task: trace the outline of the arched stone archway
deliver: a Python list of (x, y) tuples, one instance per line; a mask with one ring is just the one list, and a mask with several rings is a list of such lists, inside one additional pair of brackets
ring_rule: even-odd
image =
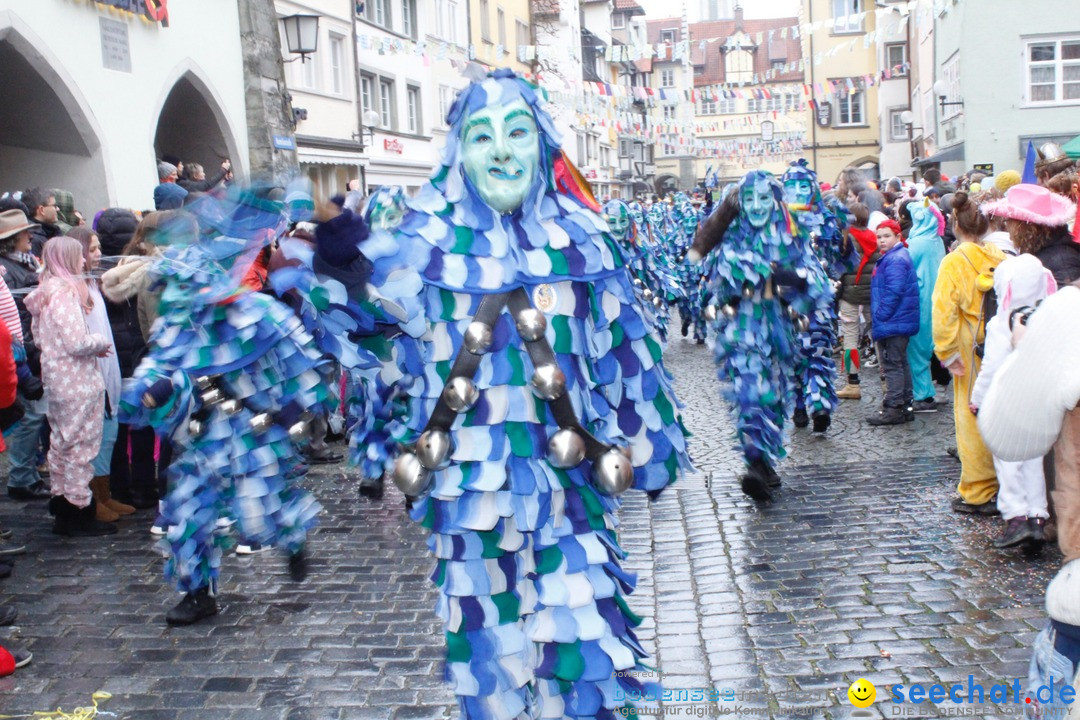
[(48, 43), (39, 38), (12, 13), (0, 13), (0, 75), (4, 80), (0, 85), (0, 179), (0, 191), (14, 191), (36, 186), (66, 189), (74, 194), (76, 208), (88, 214), (109, 204), (111, 195), (111, 181), (100, 132), (84, 98), (59, 62), (48, 51)]
[(161, 103), (153, 141), (155, 157), (160, 158), (166, 155), (176, 156), (188, 164), (195, 162), (203, 165), (209, 177), (214, 175), (222, 160), (229, 158), (237, 175), (242, 175), (246, 165), (245, 158), (239, 157), (239, 150), (219, 101), (196, 67), (187, 65), (177, 69), (176, 78)]

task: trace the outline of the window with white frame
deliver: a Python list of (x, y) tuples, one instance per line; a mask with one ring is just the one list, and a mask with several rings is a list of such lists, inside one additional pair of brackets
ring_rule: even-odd
[(490, 12), (489, 5), (489, 0), (479, 0), (480, 28), (481, 39), (490, 42), (491, 38), (490, 33), (490, 20), (489, 16)]
[(619, 157), (632, 157), (634, 148), (633, 140), (629, 138), (619, 138)]
[[(960, 101), (960, 77), (959, 54), (957, 53), (942, 65), (942, 80), (946, 87), (946, 101), (951, 102)], [(962, 106), (958, 104), (944, 106), (942, 113), (942, 119), (949, 119), (960, 114)]]
[(677, 151), (675, 144), (675, 136), (664, 136), (662, 139), (662, 156), (667, 157), (676, 155)]
[(800, 94), (796, 92), (797, 93), (789, 93), (784, 95), (784, 111), (786, 112), (799, 111), (802, 107), (802, 98)]
[(670, 88), (675, 87), (675, 73), (674, 69), (663, 69), (661, 72), (661, 88)]
[(600, 167), (611, 167), (611, 147), (604, 145), (600, 145)]
[(611, 17), (611, 25), (612, 29), (624, 29), (626, 26), (626, 17), (624, 13), (620, 12), (614, 12)]
[(906, 108), (889, 109), (889, 117), (890, 139), (893, 142), (900, 142), (908, 140), (908, 126), (903, 122), (902, 115), (906, 110)]
[(439, 90), (439, 103), (440, 115), (439, 122), (446, 127), (446, 120), (452, 105), (454, 97), (454, 92), (451, 87), (440, 85)]
[(416, 134), (420, 134), (422, 130), (421, 103), (421, 92), (419, 87), (411, 85), (407, 87), (406, 97), (407, 113), (407, 129), (409, 133)]
[(669, 45), (674, 45), (676, 35), (676, 31), (672, 29), (668, 29), (666, 30), (661, 30), (660, 35), (660, 42)]
[(725, 58), (725, 81), (731, 83), (742, 83), (751, 81), (753, 74), (753, 57), (749, 51), (743, 50), (733, 50), (728, 52)]
[(506, 20), (505, 11), (501, 8), (497, 8), (497, 43), (506, 49), (507, 40), (506, 29)]
[(863, 20), (860, 15), (863, 11), (864, 0), (832, 0), (833, 12), (833, 34), (863, 33)]
[(416, 38), (416, 0), (401, 0), (402, 6), (402, 33), (408, 37), (414, 39)]
[(345, 71), (345, 50), (344, 37), (332, 34), (329, 37), (329, 55), (331, 75), (331, 91), (335, 94), (343, 94), (345, 85), (344, 75)]
[(907, 62), (907, 43), (892, 43), (885, 46), (885, 52), (886, 68), (893, 72), (893, 77), (904, 76), (907, 72), (904, 66)]
[(391, 28), (389, 7), (388, 4), (389, 0), (366, 0), (364, 6), (363, 18), (373, 24), (389, 29)]
[(664, 105), (662, 109), (664, 121), (668, 122), (673, 121), (677, 118), (677, 106), (673, 105)]
[(519, 51), (524, 48), (530, 45), (530, 34), (528, 25), (520, 21), (515, 21), (517, 47)]
[(836, 97), (837, 109), (837, 126), (862, 126), (866, 124), (865, 117), (865, 93), (858, 91), (851, 91)]
[(309, 61), (300, 63), (299, 65), (295, 65), (298, 83), (300, 87), (308, 89), (317, 89), (317, 76), (318, 54), (315, 54)]
[(458, 16), (459, 10), (457, 0), (437, 0), (436, 9), (436, 35), (442, 39), (455, 44), (458, 42)]
[(723, 98), (719, 101), (718, 108), (718, 114), (736, 114), (738, 110), (737, 98)]
[(1029, 104), (1073, 104), (1080, 103), (1080, 35), (1060, 38), (1032, 40), (1027, 42), (1025, 55), (1026, 99)]
[(380, 127), (387, 129), (393, 129), (395, 124), (394, 89), (394, 84), (393, 80), (386, 78), (380, 78), (378, 83)]
[(375, 97), (374, 92), (376, 80), (373, 75), (366, 73), (360, 73), (361, 106), (363, 111), (371, 110), (378, 112), (375, 102)]
[(699, 104), (699, 114), (706, 115), (717, 115), (718, 103), (713, 97), (707, 95), (703, 95)]

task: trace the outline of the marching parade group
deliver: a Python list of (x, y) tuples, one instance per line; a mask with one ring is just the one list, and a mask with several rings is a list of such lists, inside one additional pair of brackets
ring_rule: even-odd
[[(830, 187), (802, 159), (780, 177), (758, 170), (723, 188), (710, 177), (704, 199), (681, 194), (651, 202), (598, 201), (562, 151), (541, 91), (508, 70), (496, 70), (464, 89), (450, 110), (444, 160), (416, 198), (385, 187), (364, 201), (357, 191), (322, 203), (298, 181), (281, 188), (213, 185), (177, 198), (175, 208), (146, 215), (127, 250), (107, 255), (103, 274), (97, 222), (30, 248), (29, 234), (42, 224), (39, 204), (20, 209), (12, 197), (0, 217), (0, 256), (31, 264), (37, 281), (1, 286), (1, 340), (13, 362), (0, 364), (0, 403), (11, 409), (34, 394), (18, 376), (33, 342), (48, 420), (49, 507), (57, 534), (76, 536), (115, 532), (109, 469), (100, 456), (129, 456), (133, 443), (117, 447), (117, 424), (130, 434), (153, 428), (163, 485), (158, 518), (168, 577), (185, 596), (165, 617), (170, 624), (192, 624), (215, 613), (222, 555), (233, 542), (284, 549), (294, 581), (306, 577), (305, 540), (321, 509), (301, 482), (336, 412), (346, 417), (350, 462), (361, 470), (363, 494), (380, 497), (384, 476), (404, 491), (411, 517), (427, 529), (447, 642), (446, 676), (468, 718), (614, 717), (628, 694), (644, 689), (633, 673), (645, 658), (627, 598), (635, 586), (617, 539), (619, 494), (632, 487), (655, 497), (691, 465), (687, 433), (662, 355), (675, 335), (711, 346), (745, 463), (739, 486), (755, 502), (778, 501), (786, 430), (792, 424), (825, 435), (840, 402), (861, 398), (861, 370), (876, 366), (884, 384), (884, 404), (866, 420), (873, 426), (902, 425), (920, 412), (938, 412), (935, 383), (952, 381), (957, 455), (963, 465), (955, 511), (1004, 515), (998, 546), (1034, 550), (1055, 536), (1068, 561), (1047, 594), (1052, 625), (1040, 637), (1048, 658), (1080, 666), (1080, 491), (1077, 363), (1056, 363), (1035, 379), (1063, 378), (1040, 395), (1018, 357), (1049, 331), (1061, 353), (1077, 355), (1076, 328), (1047, 327), (1080, 303), (1080, 247), (1069, 233), (1076, 216), (1076, 169), (1047, 149), (1040, 164), (1060, 191), (1007, 174), (875, 184), (848, 170)], [(138, 357), (112, 373), (121, 349), (110, 327), (116, 299), (152, 305), (153, 322)], [(1057, 440), (1057, 472), (1046, 477), (1043, 458)], [(24, 421), (2, 410), (6, 436)]]

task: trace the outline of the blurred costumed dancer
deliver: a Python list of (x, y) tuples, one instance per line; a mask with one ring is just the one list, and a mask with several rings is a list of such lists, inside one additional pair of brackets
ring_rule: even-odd
[(693, 328), (692, 338), (699, 344), (703, 344), (706, 336), (706, 324), (702, 312), (708, 293), (701, 271), (700, 265), (687, 260), (686, 255), (690, 248), (700, 223), (701, 215), (693, 205), (688, 196), (683, 193), (676, 193), (670, 211), (671, 223), (673, 230), (672, 255), (683, 292), (679, 302), (679, 308), (682, 319), (682, 336), (688, 336), (690, 328)]
[(780, 480), (773, 467), (785, 455), (783, 426), (797, 388), (796, 368), (801, 359), (797, 333), (809, 330), (806, 314), (818, 308), (832, 295), (828, 280), (810, 246), (794, 238), (795, 229), (784, 204), (783, 186), (769, 172), (751, 171), (733, 188), (703, 225), (687, 258), (694, 261), (704, 258), (710, 291), (717, 301), (705, 309), (706, 318), (715, 323), (717, 360), (726, 398), (733, 408), (739, 441), (749, 470), (742, 478), (742, 490), (757, 501), (769, 501)]
[[(328, 365), (295, 314), (284, 304), (240, 284), (249, 264), (262, 249), (262, 242), (222, 236), (168, 249), (151, 271), (164, 284), (159, 317), (151, 337), (147, 353), (121, 397), (121, 421), (136, 426), (151, 426), (162, 438), (171, 438), (176, 454), (168, 470), (170, 491), (161, 510), (169, 529), (162, 542), (169, 554), (165, 574), (186, 596), (165, 615), (169, 624), (189, 624), (218, 612), (215, 597), (223, 547), (231, 541), (218, 530), (218, 519), (233, 519), (243, 540), (286, 550), (292, 579), (301, 582), (306, 575), (305, 544), (307, 530), (314, 524), (319, 507), (311, 495), (294, 482), (305, 470), (296, 443), (306, 438), (312, 417), (327, 414), (334, 402), (328, 393)], [(236, 214), (276, 223), (273, 203), (262, 209), (241, 203)], [(271, 239), (277, 231), (261, 227), (254, 235)]]
[[(809, 330), (800, 333), (801, 359), (798, 369), (798, 384), (793, 421), (796, 427), (807, 427), (812, 417), (814, 433), (824, 433), (831, 424), (831, 414), (838, 402), (835, 387), (836, 368), (832, 353), (836, 342), (835, 324), (837, 320), (831, 281), (828, 285), (829, 292), (816, 299), (817, 303), (808, 316)], [(785, 202), (796, 228), (796, 239), (809, 247), (819, 259), (830, 280), (838, 282), (845, 272), (852, 271), (858, 266), (852, 264), (853, 252), (844, 257), (843, 228), (836, 215), (825, 206), (815, 172), (809, 168), (805, 158), (792, 162), (782, 178)]]
[[(467, 718), (613, 718), (642, 684), (630, 674), (645, 655), (632, 630), (639, 620), (625, 604), (635, 579), (619, 567), (624, 554), (615, 537), (617, 494), (631, 486), (655, 496), (689, 465), (684, 432), (661, 353), (636, 300), (625, 253), (611, 237), (584, 182), (565, 158), (538, 90), (506, 69), (470, 83), (452, 106), (444, 162), (415, 199), (396, 232), (374, 232), (358, 246), (352, 233), (362, 231), (348, 212), (323, 223), (313, 262), (320, 285), (310, 288), (312, 297), (329, 297), (329, 304), (309, 309), (314, 318), (353, 313), (356, 332), (335, 335), (341, 352), (367, 327), (355, 351), (378, 361), (368, 370), (383, 423), (362, 440), (392, 464), (395, 483), (414, 499), (411, 516), (428, 528), (447, 639), (446, 675)], [(352, 283), (350, 269), (366, 255), (374, 269), (365, 283)]]
[(662, 342), (666, 343), (669, 318), (669, 305), (679, 297), (678, 279), (662, 264), (648, 247), (644, 247), (645, 238), (639, 232), (626, 203), (617, 199), (604, 204), (603, 215), (609, 226), (611, 236), (618, 241), (627, 258), (636, 294), (646, 310), (645, 316), (650, 321)]

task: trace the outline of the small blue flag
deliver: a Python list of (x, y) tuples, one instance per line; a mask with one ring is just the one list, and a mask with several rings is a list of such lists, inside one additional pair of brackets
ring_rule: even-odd
[(1026, 159), (1022, 176), (1022, 183), (1029, 184), (1037, 184), (1037, 179), (1035, 169), (1037, 154), (1032, 142), (1030, 140), (1028, 144)]

